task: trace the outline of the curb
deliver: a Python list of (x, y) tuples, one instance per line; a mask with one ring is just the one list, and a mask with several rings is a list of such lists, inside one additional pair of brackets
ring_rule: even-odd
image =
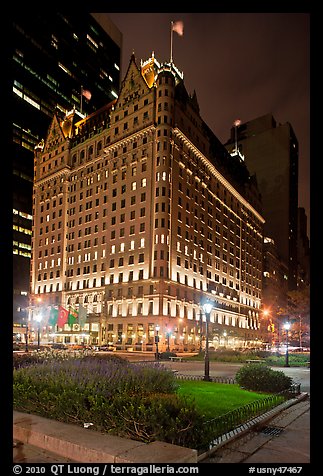
[(73, 424), (69, 424), (49, 419), (36, 415), (13, 411), (13, 438), (18, 442), (26, 443), (79, 463), (197, 463), (197, 450), (179, 446), (159, 441), (155, 441), (151, 443), (146, 443), (103, 433), (93, 430), (89, 430)]

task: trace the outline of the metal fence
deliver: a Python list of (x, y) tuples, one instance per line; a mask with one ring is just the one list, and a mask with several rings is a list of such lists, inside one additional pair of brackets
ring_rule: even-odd
[[(284, 395), (289, 398), (291, 396), (295, 395), (299, 395), (301, 391), (301, 384), (297, 382), (293, 382), (288, 390), (280, 393), (280, 395)], [(177, 370), (173, 370), (175, 377), (180, 380), (200, 380), (200, 381), (204, 380), (204, 375), (190, 375), (180, 374)], [(233, 377), (217, 376), (215, 377), (210, 377), (209, 381), (217, 383), (236, 384), (236, 380)]]
[[(188, 375), (180, 374), (175, 371), (174, 373), (177, 379), (182, 380), (204, 380), (204, 379), (203, 375)], [(234, 378), (217, 376), (218, 377), (213, 377), (209, 380), (213, 382), (220, 383), (235, 384), (236, 382)]]
[[(208, 432), (210, 435), (209, 449), (219, 444), (227, 439), (230, 433), (234, 434), (239, 432), (242, 426), (246, 428), (251, 425), (251, 421), (269, 411), (283, 402), (300, 394), (300, 383), (292, 383), (291, 387), (287, 390), (279, 393), (270, 395), (262, 399), (256, 400), (247, 404), (237, 408), (220, 416), (209, 420), (204, 423), (208, 428)], [(212, 382), (234, 384), (236, 383), (235, 378), (221, 377), (213, 377), (210, 379)], [(184, 380), (203, 380), (203, 376), (175, 374), (177, 379)]]
[(208, 430), (212, 437), (210, 446), (214, 446), (223, 440), (227, 438), (227, 434), (233, 430), (237, 430), (240, 426), (272, 409), (283, 402), (286, 397), (279, 394), (274, 394), (259, 400), (254, 401), (233, 410), (213, 419), (209, 420), (204, 424), (208, 426)]

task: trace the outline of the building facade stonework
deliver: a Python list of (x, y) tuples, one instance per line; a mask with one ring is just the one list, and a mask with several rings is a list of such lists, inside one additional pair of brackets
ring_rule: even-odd
[(244, 164), (230, 155), (200, 117), (196, 94), (189, 96), (185, 88), (182, 75), (172, 63), (159, 64), (154, 56), (139, 66), (132, 55), (118, 98), (84, 119), (78, 120), (73, 110), (63, 118), (54, 117), (46, 139), (35, 148), (31, 282), (31, 309), (40, 295), (42, 307), (59, 306), (76, 309), (81, 305), (86, 308), (88, 317), (84, 327), (66, 325), (62, 328), (42, 325), (43, 340), (72, 343), (111, 344), (122, 350), (155, 350), (155, 338), (158, 333), (160, 351), (197, 350), (204, 346), (205, 320), (202, 305), (207, 299), (214, 305), (210, 315), (210, 346), (254, 347), (263, 339), (267, 329), (261, 324), (263, 220), (258, 191)]

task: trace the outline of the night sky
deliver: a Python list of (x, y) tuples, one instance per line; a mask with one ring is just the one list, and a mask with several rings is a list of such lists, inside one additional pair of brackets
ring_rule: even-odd
[(141, 59), (146, 60), (154, 53), (157, 60), (162, 63), (170, 60), (170, 22), (180, 20), (184, 22), (184, 33), (182, 37), (173, 32), (173, 60), (178, 69), (184, 73), (184, 82), (189, 95), (196, 91), (202, 118), (223, 143), (229, 139), (231, 126), (236, 119), (246, 122), (271, 112), (278, 123), (289, 122), (293, 128), (299, 143), (299, 206), (305, 208), (308, 220), (308, 237), (310, 214), (310, 95), (310, 13), (107, 13), (123, 35), (123, 53), (121, 77), (123, 78), (127, 70), (132, 52), (134, 52), (138, 66)]

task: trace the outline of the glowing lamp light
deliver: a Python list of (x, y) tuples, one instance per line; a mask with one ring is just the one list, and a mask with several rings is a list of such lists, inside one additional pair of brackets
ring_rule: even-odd
[(285, 322), (283, 326), (286, 331), (286, 346), (285, 363), (284, 367), (289, 367), (289, 359), (288, 342), (288, 338), (289, 330), (291, 326), (291, 323), (287, 321), (288, 322)]
[(203, 305), (203, 309), (206, 314), (209, 314), (211, 312), (212, 308), (212, 304), (210, 303), (206, 303), (204, 304)]
[(34, 316), (34, 320), (35, 320), (39, 323), (40, 323), (42, 319), (42, 315), (39, 313)]

